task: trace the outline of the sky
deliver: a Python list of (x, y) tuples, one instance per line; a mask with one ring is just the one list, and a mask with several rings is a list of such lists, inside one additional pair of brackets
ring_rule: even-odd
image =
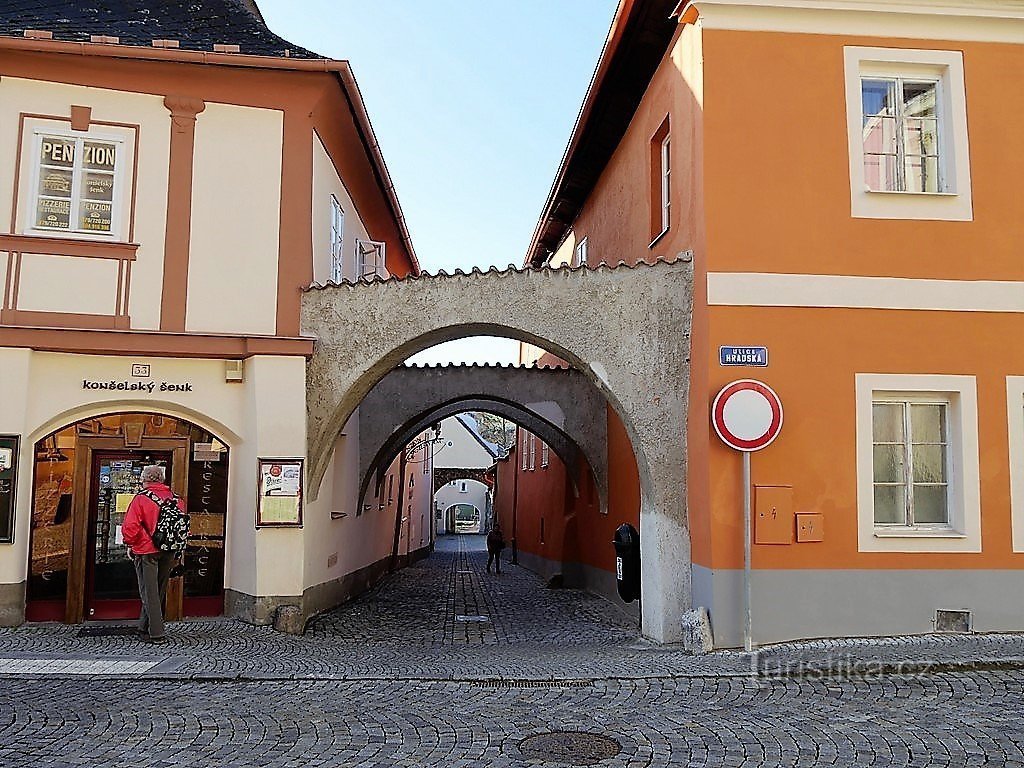
[[(350, 62), (396, 188), (422, 268), (430, 272), (522, 264), (535, 225), (562, 156), (606, 36), (616, 5), (615, 0), (258, 0), (269, 28), (292, 42), (332, 58)], [(436, 347), (416, 356), (413, 362), (512, 362), (518, 360), (518, 343), (481, 337)]]

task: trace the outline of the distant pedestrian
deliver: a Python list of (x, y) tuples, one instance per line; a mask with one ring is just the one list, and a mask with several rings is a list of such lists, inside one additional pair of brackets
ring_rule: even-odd
[[(138, 628), (141, 639), (146, 643), (161, 644), (166, 642), (163, 610), (170, 573), (181, 552), (176, 547), (165, 544), (163, 530), (155, 537), (164, 547), (158, 546), (154, 540), (163, 507), (164, 515), (173, 514), (175, 505), (179, 515), (185, 518), (185, 529), (187, 537), (187, 520), (184, 501), (175, 495), (167, 485), (165, 467), (152, 465), (142, 468), (141, 479), (144, 488), (129, 504), (123, 523), (122, 535), (136, 570), (142, 607)], [(161, 529), (168, 523), (161, 520)]]
[(496, 574), (500, 574), (500, 554), (506, 545), (504, 537), (499, 523), (495, 522), (486, 539), (488, 553), (487, 570), (489, 573), (494, 562)]

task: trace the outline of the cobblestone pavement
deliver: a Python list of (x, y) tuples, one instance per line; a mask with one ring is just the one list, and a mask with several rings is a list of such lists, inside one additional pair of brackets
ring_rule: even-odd
[[(1019, 672), (977, 672), (957, 675), (863, 679), (696, 679), (608, 681), (573, 687), (499, 688), (464, 682), (313, 681), (155, 682), (144, 692), (136, 682), (67, 680), (56, 686), (42, 680), (7, 680), (0, 698), (0, 765), (11, 766), (249, 767), (254, 766), (442, 766), (446, 768), (579, 765), (624, 766), (1023, 766), (1024, 732), (1021, 715), (1024, 676)], [(618, 755), (596, 762), (557, 752), (528, 757), (518, 745), (526, 737), (559, 731), (594, 733), (612, 737), (622, 749)]]
[[(635, 620), (611, 603), (573, 590), (549, 590), (529, 571), (507, 566), (501, 576), (486, 574), (479, 538), (444, 538), (433, 556), (396, 574), (371, 593), (316, 620), (302, 638), (224, 620), (174, 623), (167, 648), (149, 648), (126, 636), (79, 637), (77, 627), (38, 624), (0, 631), (0, 766), (240, 767), (245, 766), (441, 766), (459, 768), (522, 766), (1024, 766), (1024, 635), (952, 635), (874, 640), (828, 640), (777, 645), (751, 655), (731, 650), (693, 658), (676, 648), (652, 646), (639, 639)], [(525, 738), (551, 736), (539, 750), (519, 745)], [(587, 733), (613, 738), (587, 751)]]

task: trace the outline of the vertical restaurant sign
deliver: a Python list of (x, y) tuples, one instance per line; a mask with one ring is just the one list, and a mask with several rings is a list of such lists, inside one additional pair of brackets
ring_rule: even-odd
[(13, 435), (0, 435), (0, 543), (12, 543), (14, 536), (14, 516), (17, 493), (17, 473), (19, 454), (19, 445), (20, 437)]

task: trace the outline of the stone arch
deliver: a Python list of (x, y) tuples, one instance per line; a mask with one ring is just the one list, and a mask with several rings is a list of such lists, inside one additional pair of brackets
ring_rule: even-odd
[[(494, 398), (469, 398), (441, 404), (417, 415), (393, 431), (375, 453), (367, 466), (361, 468), (360, 500), (364, 498), (371, 485), (378, 496), (387, 469), (405, 445), (427, 428), (448, 417), (470, 410), (478, 410), (491, 412), (513, 421), (537, 435), (554, 451), (566, 466), (574, 494), (578, 496), (578, 474), (586, 469), (586, 458), (573, 437), (551, 422), (524, 406)], [(602, 487), (602, 509), (606, 511), (607, 485), (606, 478)]]
[(316, 338), (314, 352), (307, 364), (307, 429), (310, 490), (315, 495), (329, 463), (335, 437), (369, 391), (388, 372), (418, 351), (455, 338), (477, 335), (506, 336), (546, 348), (586, 374), (622, 420), (636, 456), (641, 492), (642, 624), (643, 634), (663, 642), (681, 638), (681, 614), (690, 607), (690, 545), (686, 511), (686, 416), (688, 409), (690, 336), (693, 296), (692, 257), (688, 252), (672, 260), (634, 266), (492, 271), (402, 279), (394, 278), (313, 286), (302, 295), (302, 333)]

